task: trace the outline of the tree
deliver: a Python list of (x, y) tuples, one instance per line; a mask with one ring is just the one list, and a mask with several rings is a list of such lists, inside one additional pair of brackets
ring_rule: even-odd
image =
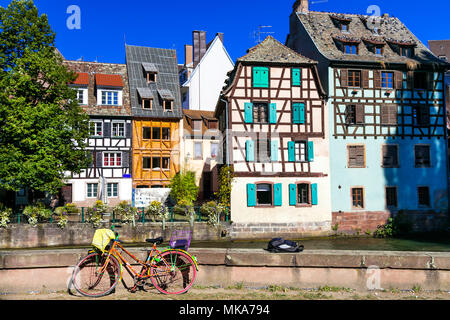
[(75, 80), (76, 75), (64, 66), (62, 58), (58, 53), (55, 46), (55, 35), (48, 23), (46, 15), (40, 15), (32, 0), (13, 0), (7, 8), (0, 7), (0, 188), (16, 191), (26, 187), (35, 190), (54, 193), (63, 185), (64, 173), (68, 171), (77, 173), (88, 166), (90, 159), (86, 158), (85, 141), (88, 137), (89, 118), (76, 101), (76, 92), (67, 85)]
[(231, 207), (231, 197), (232, 185), (234, 177), (234, 171), (233, 167), (229, 166), (224, 166), (220, 169), (219, 176), (219, 189), (217, 193), (215, 195), (218, 199), (219, 204), (225, 207)]
[(183, 172), (177, 173), (171, 181), (169, 188), (171, 188), (171, 195), (178, 203), (182, 202), (188, 206), (192, 206), (197, 199), (198, 198), (199, 188), (196, 184), (196, 178), (194, 172), (186, 171), (188, 172)]

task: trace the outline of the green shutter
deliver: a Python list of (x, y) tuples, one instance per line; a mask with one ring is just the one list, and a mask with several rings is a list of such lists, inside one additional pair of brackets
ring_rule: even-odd
[(305, 104), (303, 103), (294, 103), (293, 106), (293, 123), (296, 124), (304, 124), (305, 122)]
[(314, 205), (318, 205), (318, 185), (316, 184), (311, 184), (311, 204)]
[(247, 162), (254, 162), (255, 160), (255, 142), (251, 140), (248, 140), (246, 143), (246, 158)]
[(309, 162), (313, 162), (314, 160), (314, 143), (313, 141), (309, 141), (308, 144), (308, 160)]
[(292, 85), (295, 86), (301, 86), (301, 69), (292, 69)]
[(292, 206), (296, 206), (297, 204), (297, 185), (295, 184), (290, 184), (289, 187), (289, 205)]
[(295, 156), (295, 142), (293, 141), (289, 142), (288, 143), (288, 161), (290, 162), (294, 162), (296, 161)]
[(253, 123), (253, 103), (245, 103), (245, 123)]
[(247, 187), (247, 201), (248, 207), (255, 207), (256, 205), (256, 185), (254, 184), (248, 184)]
[(278, 140), (271, 140), (271, 161), (273, 162), (277, 162), (278, 160), (279, 144)]
[(274, 187), (274, 206), (282, 206), (282, 184), (275, 184)]
[(275, 103), (271, 103), (269, 106), (269, 123), (272, 124), (276, 124), (277, 122), (277, 107)]
[(268, 88), (269, 86), (269, 68), (267, 67), (253, 67), (253, 87), (262, 88)]

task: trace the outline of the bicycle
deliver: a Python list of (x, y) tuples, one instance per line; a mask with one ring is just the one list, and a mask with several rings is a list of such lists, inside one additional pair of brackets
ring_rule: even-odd
[[(147, 257), (145, 261), (141, 261), (123, 247), (123, 242), (119, 240), (119, 234), (115, 232), (116, 238), (110, 242), (109, 248), (103, 252), (99, 250), (91, 250), (87, 256), (81, 259), (75, 268), (72, 275), (71, 282), (76, 291), (83, 296), (94, 298), (104, 297), (114, 292), (120, 280), (128, 291), (135, 293), (139, 289), (146, 291), (144, 287), (149, 279), (153, 285), (160, 293), (168, 295), (178, 295), (188, 292), (192, 287), (195, 281), (198, 270), (198, 265), (195, 258), (185, 250), (170, 248), (160, 251), (156, 247), (164, 242), (164, 238), (150, 239), (146, 240), (147, 243), (153, 243), (153, 248), (147, 252)], [(129, 288), (123, 279), (124, 268), (132, 277), (134, 281), (134, 286)], [(141, 271), (137, 272), (123, 256), (125, 253), (130, 257), (141, 267)]]

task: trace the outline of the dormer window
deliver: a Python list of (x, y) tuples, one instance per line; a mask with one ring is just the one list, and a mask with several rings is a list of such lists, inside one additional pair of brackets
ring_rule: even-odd
[(353, 37), (352, 37), (348, 35), (338, 34), (340, 35), (333, 35), (333, 39), (334, 39), (338, 48), (345, 54), (354, 55), (358, 55), (359, 53), (359, 44), (361, 43), (361, 39)]
[(192, 125), (193, 131), (200, 132), (202, 131), (202, 120), (192, 120)]
[(151, 110), (152, 108), (153, 103), (153, 99), (142, 99), (142, 108), (147, 110)]
[(401, 56), (411, 58), (413, 55), (413, 48), (408, 46), (400, 46), (400, 54)]
[(340, 28), (342, 32), (349, 32), (349, 24), (345, 23), (340, 23)]
[(141, 104), (142, 108), (148, 110), (152, 110), (153, 106), (153, 91), (148, 88), (138, 88), (137, 90), (140, 98), (141, 100)]
[(165, 112), (169, 112), (173, 111), (173, 106), (175, 98), (174, 97), (171, 91), (167, 89), (159, 89), (158, 92), (161, 98), (162, 102), (163, 111)]
[(358, 54), (358, 45), (356, 44), (344, 44), (344, 52), (345, 54), (356, 55)]
[(147, 82), (148, 83), (153, 83), (157, 81), (157, 78), (158, 70), (155, 64), (153, 63), (142, 63), (142, 65)]
[(121, 75), (100, 74), (96, 74), (97, 98), (97, 104), (105, 106), (122, 106), (123, 87), (123, 83)]
[(164, 100), (163, 103), (164, 112), (169, 112), (173, 111), (173, 101), (169, 100)]
[(208, 123), (208, 129), (215, 130), (219, 129), (218, 128), (218, 121), (213, 120), (209, 120)]
[(383, 47), (379, 46), (375, 46), (377, 47), (374, 47), (374, 51), (375, 51), (374, 53), (378, 56), (382, 56), (384, 52), (384, 51)]

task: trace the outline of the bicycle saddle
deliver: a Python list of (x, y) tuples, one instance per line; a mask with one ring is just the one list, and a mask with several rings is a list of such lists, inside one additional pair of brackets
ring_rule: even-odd
[(164, 238), (162, 237), (158, 237), (160, 238), (152, 239), (147, 239), (146, 242), (149, 243), (155, 244), (158, 245), (162, 244), (164, 242)]

